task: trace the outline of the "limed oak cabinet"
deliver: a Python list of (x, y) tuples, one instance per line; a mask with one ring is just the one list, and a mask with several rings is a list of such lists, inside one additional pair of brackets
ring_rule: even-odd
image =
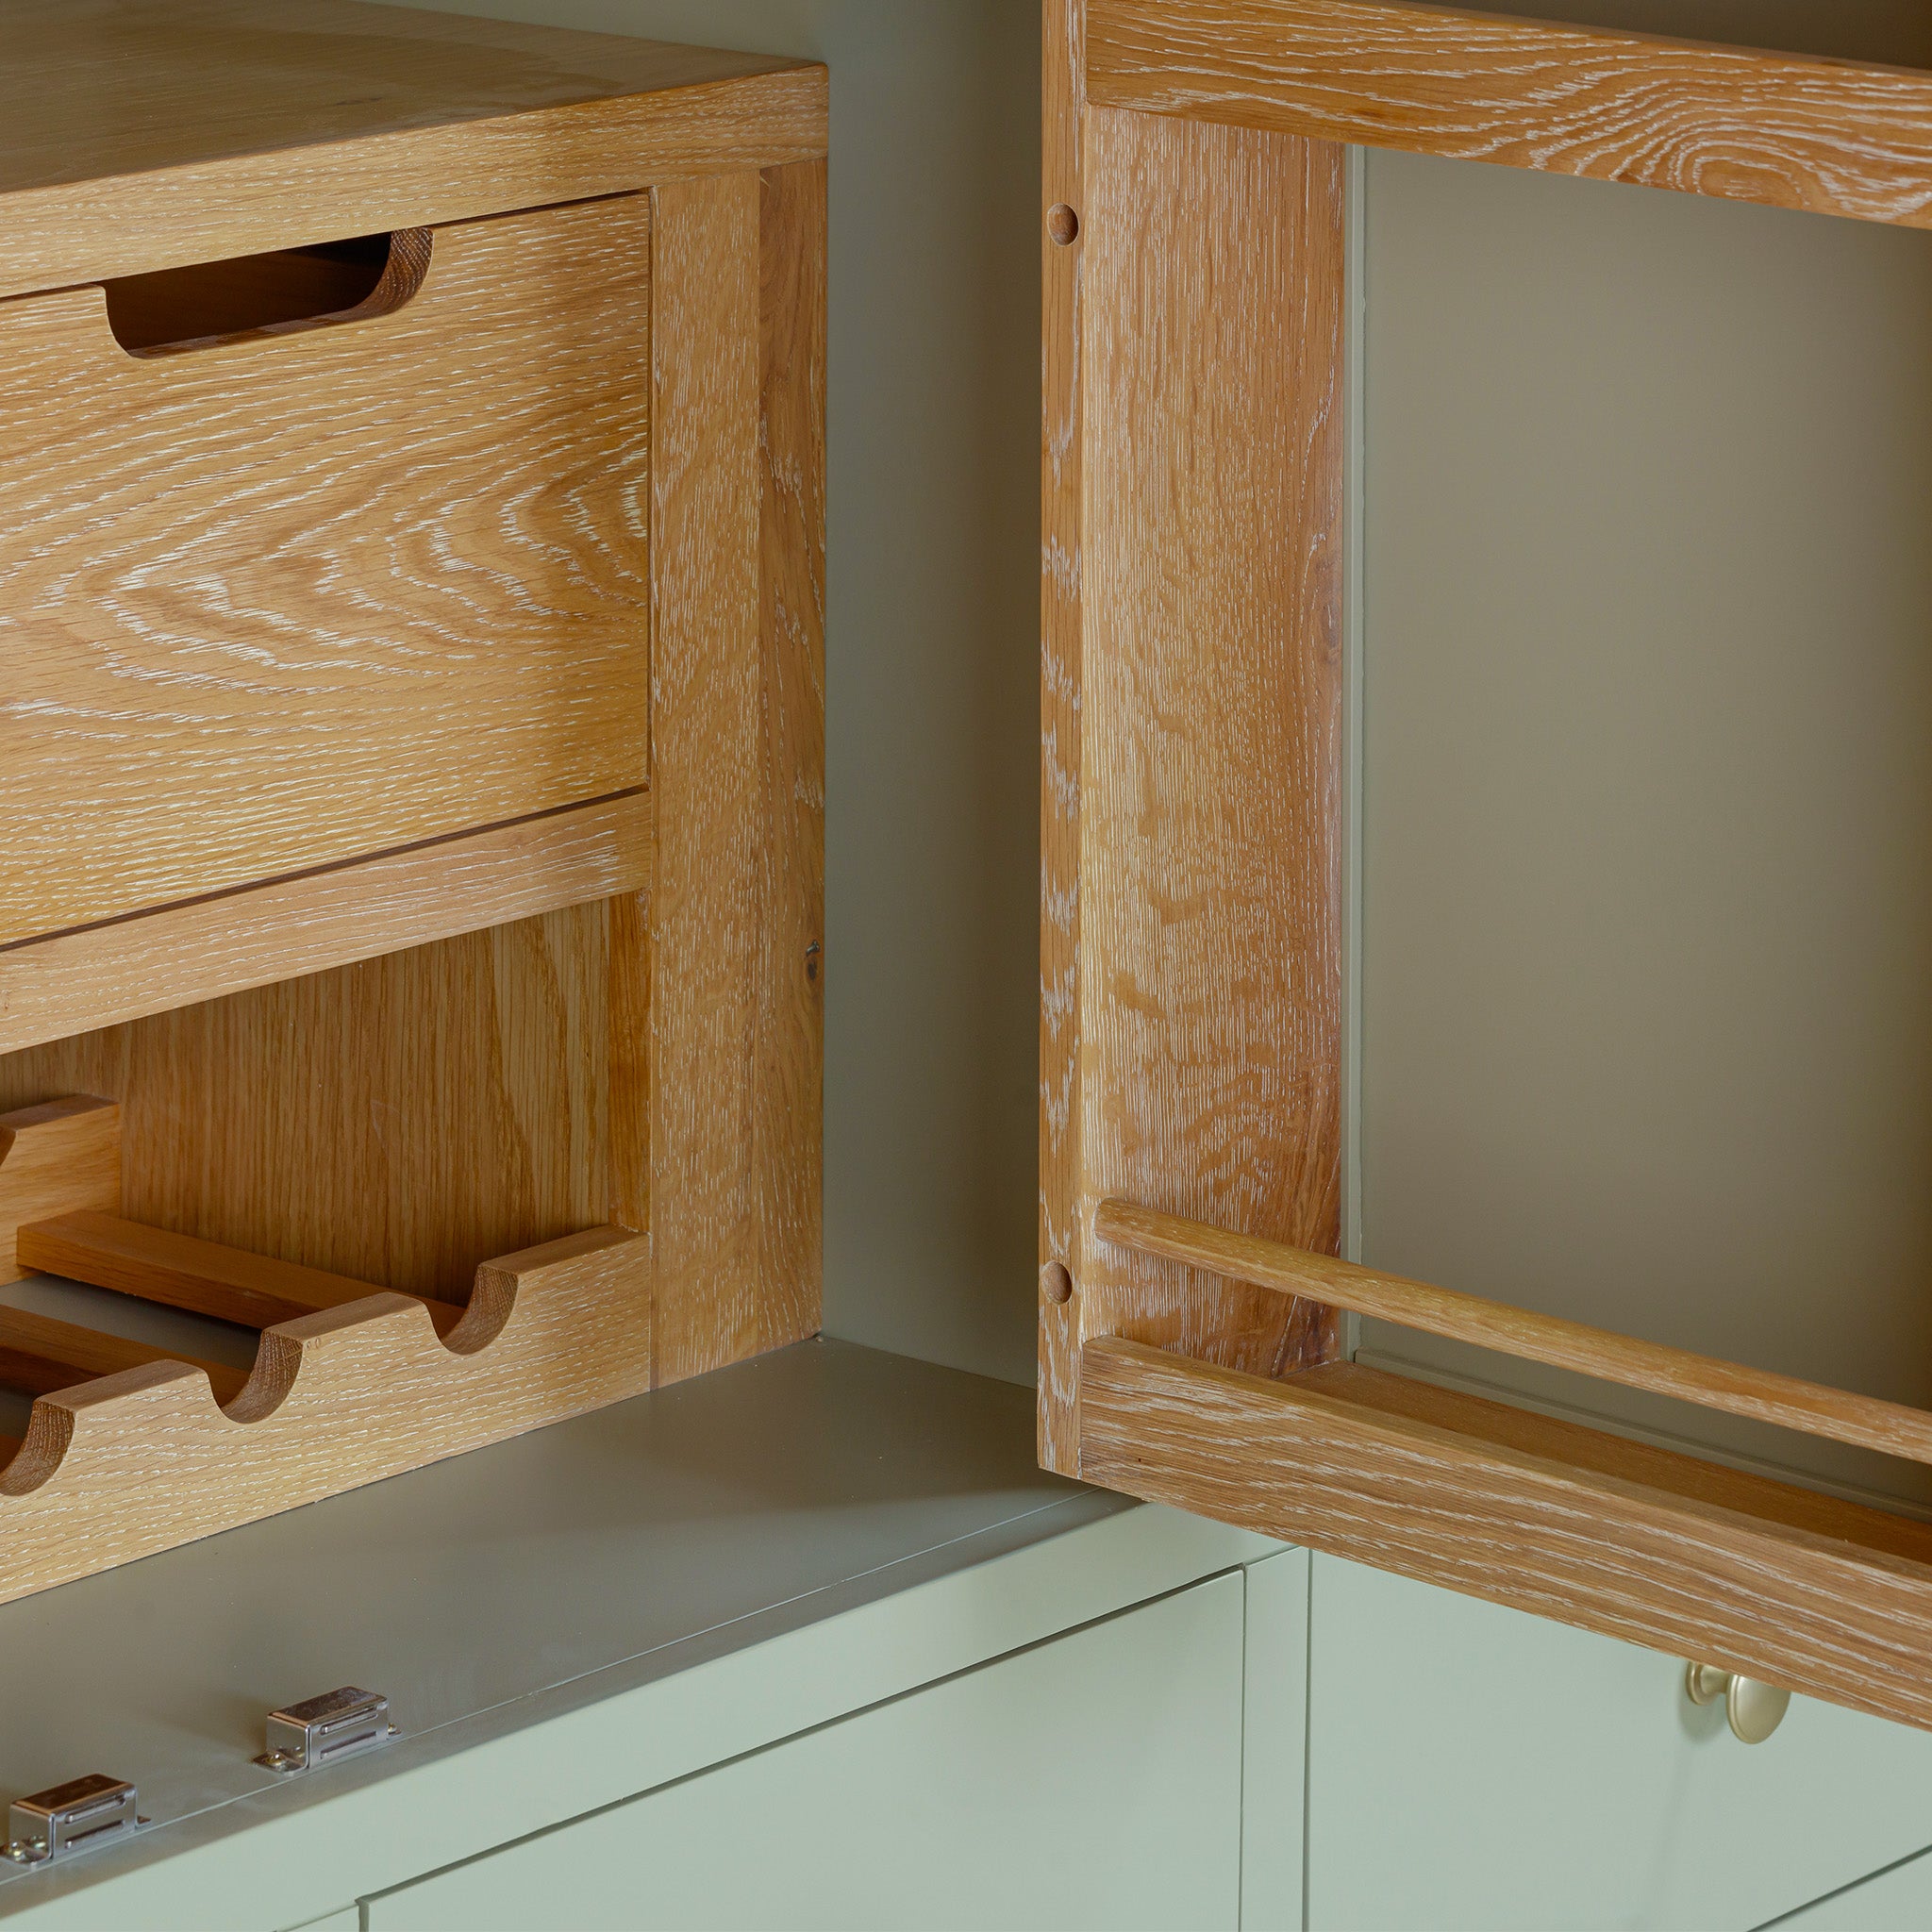
[(1906, 1405), (1626, 1335), (1341, 1260), (1344, 1125), (1346, 639), (1351, 504), (1349, 441), (1359, 294), (1348, 260), (1348, 149), (1379, 148), (1802, 210), (1839, 221), (1932, 226), (1932, 81), (1922, 72), (1379, 0), (1053, 0), (1045, 32), (1041, 1018), (1039, 1423), (1042, 1461), (1056, 1470), (1877, 1715), (1932, 1727), (1932, 1533), (1921, 1520), (1348, 1358), (1348, 1322), (1359, 1316), (1919, 1464), (1932, 1459), (1932, 1415)]
[(91, 1287), (93, 1298), (0, 1309), (0, 1385), (35, 1402), (0, 1450), (0, 1599), (15, 1597), (810, 1336), (819, 1327), (825, 73), (812, 64), (441, 17), (345, 0), (26, 0), (7, 9), (0, 92), (0, 1280), (39, 1273)]

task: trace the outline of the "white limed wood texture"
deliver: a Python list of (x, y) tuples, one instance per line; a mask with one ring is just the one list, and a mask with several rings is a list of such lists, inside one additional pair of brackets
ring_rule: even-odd
[(813, 264), (824, 225), (823, 174), (815, 167), (770, 179), (741, 173), (664, 187), (655, 194), (653, 358), (655, 383), (653, 769), (658, 836), (651, 929), (651, 1150), (658, 1381), (669, 1382), (816, 1332), (820, 1304), (818, 1241), (823, 751), (822, 508), (823, 278)]
[(1374, 0), (1090, 0), (1088, 97), (1111, 106), (1268, 128), (1336, 142), (1358, 142), (1616, 180), (1909, 225), (1932, 226), (1932, 75), (1902, 70)]
[(22, 1448), (0, 1477), (0, 1602), (13, 1598), (619, 1400), (649, 1386), (649, 1241), (615, 1228), (597, 1228), (479, 1267), (464, 1319), (440, 1341), (422, 1304), (389, 1292), (268, 1328), (249, 1381), (225, 1410), (217, 1406), (206, 1374), (176, 1361), (134, 1368), (37, 1401)]
[(1886, 1454), (1932, 1463), (1932, 1412), (1696, 1354), (1402, 1277), (1109, 1199), (1094, 1214), (1095, 1235), (1103, 1241), (1174, 1260), (1220, 1277), (1244, 1281), (1508, 1355)]
[(478, 929), (649, 888), (652, 801), (641, 791), (204, 899), (106, 924), (0, 949), (0, 1054)]
[(1076, 225), (1086, 206), (1083, 189), (1084, 0), (1045, 0), (1041, 9), (1043, 127), (1041, 226), (1042, 305), (1041, 674), (1041, 927), (1038, 1257), (1042, 1273), (1039, 1305), (1038, 1436), (1041, 1465), (1070, 1474), (1077, 1470), (1076, 1392), (1080, 1310), (1076, 1300), (1053, 1298), (1065, 1284), (1050, 1271), (1061, 1267), (1070, 1280), (1079, 1262), (1079, 1015), (1081, 705), (1082, 240), (1056, 241), (1055, 209), (1070, 209)]
[[(1341, 370), (1343, 158), (1341, 148), (1287, 137), (1090, 108), (1086, 119), (1082, 358), (1083, 625), (1107, 647), (1087, 652), (1081, 681), (1079, 1080), (1081, 1220), (1115, 1193), (1320, 1250), (1339, 1242)], [(1337, 1342), (1332, 1313), (1104, 1247), (1088, 1231), (1076, 1274), (1081, 1335), (1127, 1334), (1253, 1373), (1274, 1375), (1330, 1356)]]
[(1932, 1527), (1572, 1424), (1348, 1363), (1330, 1363), (1278, 1381), (1241, 1374), (1124, 1340), (1089, 1342), (1082, 1357), (1082, 1467), (1095, 1482), (1581, 1627), (1724, 1667), (1858, 1709), (1932, 1729)]
[(0, 1282), (18, 1280), (27, 1271), (17, 1258), (17, 1231), (22, 1224), (52, 1214), (93, 1208), (118, 1212), (123, 1195), (123, 1121), (121, 1108), (111, 1101), (81, 1095), (69, 1095), (0, 1112)]
[(8, 0), (6, 69), (0, 75), (0, 293), (9, 293), (640, 190), (673, 175), (816, 158), (826, 152), (827, 78), (822, 67), (764, 57), (415, 11), (355, 0)]
[(9, 587), (0, 641), (11, 675), (0, 708), (0, 800), (8, 823), (8, 866), (0, 878), (0, 942), (27, 938), (625, 790), (646, 782), (648, 387), (649, 199), (635, 197), (441, 230), (421, 292), (394, 314), (147, 361), (130, 358), (109, 335), (100, 290), (82, 289), (0, 305), (0, 437), (12, 452), (0, 483), (0, 558)]

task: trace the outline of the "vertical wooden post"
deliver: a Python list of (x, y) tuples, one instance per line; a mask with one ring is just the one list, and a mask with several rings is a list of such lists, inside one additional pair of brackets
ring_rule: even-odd
[(1042, 326), (1041, 675), (1041, 678), (1040, 1150), (1039, 1258), (1041, 1266), (1038, 1439), (1041, 1464), (1071, 1475), (1077, 1473), (1076, 1384), (1079, 1328), (1077, 1291), (1067, 1297), (1079, 1258), (1079, 1024), (1081, 696), (1081, 387), (1082, 140), (1085, 0), (1044, 0), (1043, 17)]
[(1345, 461), (1342, 341), (1344, 150), (1329, 143), (1083, 105), (1075, 0), (1049, 6), (1048, 192), (1076, 181), (1077, 240), (1047, 254), (1042, 986), (1042, 1259), (1071, 1266), (1074, 1295), (1058, 1304), (1042, 1269), (1041, 1414), (1041, 1459), (1077, 1474), (1077, 1344), (1122, 1334), (1252, 1373), (1277, 1374), (1330, 1357), (1339, 1342), (1334, 1314), (1094, 1241), (1090, 1215), (1108, 1193), (1330, 1253), (1340, 1241), (1341, 538)]
[(824, 163), (667, 183), (655, 192), (653, 289), (653, 778), (659, 842), (651, 915), (651, 1222), (656, 1288), (656, 1381), (671, 1382), (814, 1333), (820, 1324), (820, 1107), (822, 1053)]

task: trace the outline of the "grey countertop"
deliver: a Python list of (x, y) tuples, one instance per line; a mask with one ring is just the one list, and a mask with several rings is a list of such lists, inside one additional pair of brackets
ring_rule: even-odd
[[(224, 1830), (221, 1809), (245, 1800), (233, 1824), (260, 1822), (264, 1807), (303, 1803), (304, 1777), (280, 1781), (253, 1764), (270, 1708), (348, 1683), (387, 1693), (403, 1739), (364, 1761), (367, 1776), (527, 1723), (1088, 1523), (1128, 1505), (1037, 1470), (1030, 1391), (848, 1344), (822, 1340), (796, 1347), (0, 1607), (0, 1795), (21, 1795), (95, 1770), (137, 1781), (156, 1839)], [(36, 1875), (2, 1868), (0, 1887), (30, 1883)]]

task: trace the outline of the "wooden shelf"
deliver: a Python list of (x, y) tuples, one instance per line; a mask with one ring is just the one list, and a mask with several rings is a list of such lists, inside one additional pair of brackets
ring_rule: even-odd
[(641, 791), (215, 895), (0, 949), (0, 1054), (74, 1034), (587, 902), (649, 890), (653, 825), (648, 791)]

